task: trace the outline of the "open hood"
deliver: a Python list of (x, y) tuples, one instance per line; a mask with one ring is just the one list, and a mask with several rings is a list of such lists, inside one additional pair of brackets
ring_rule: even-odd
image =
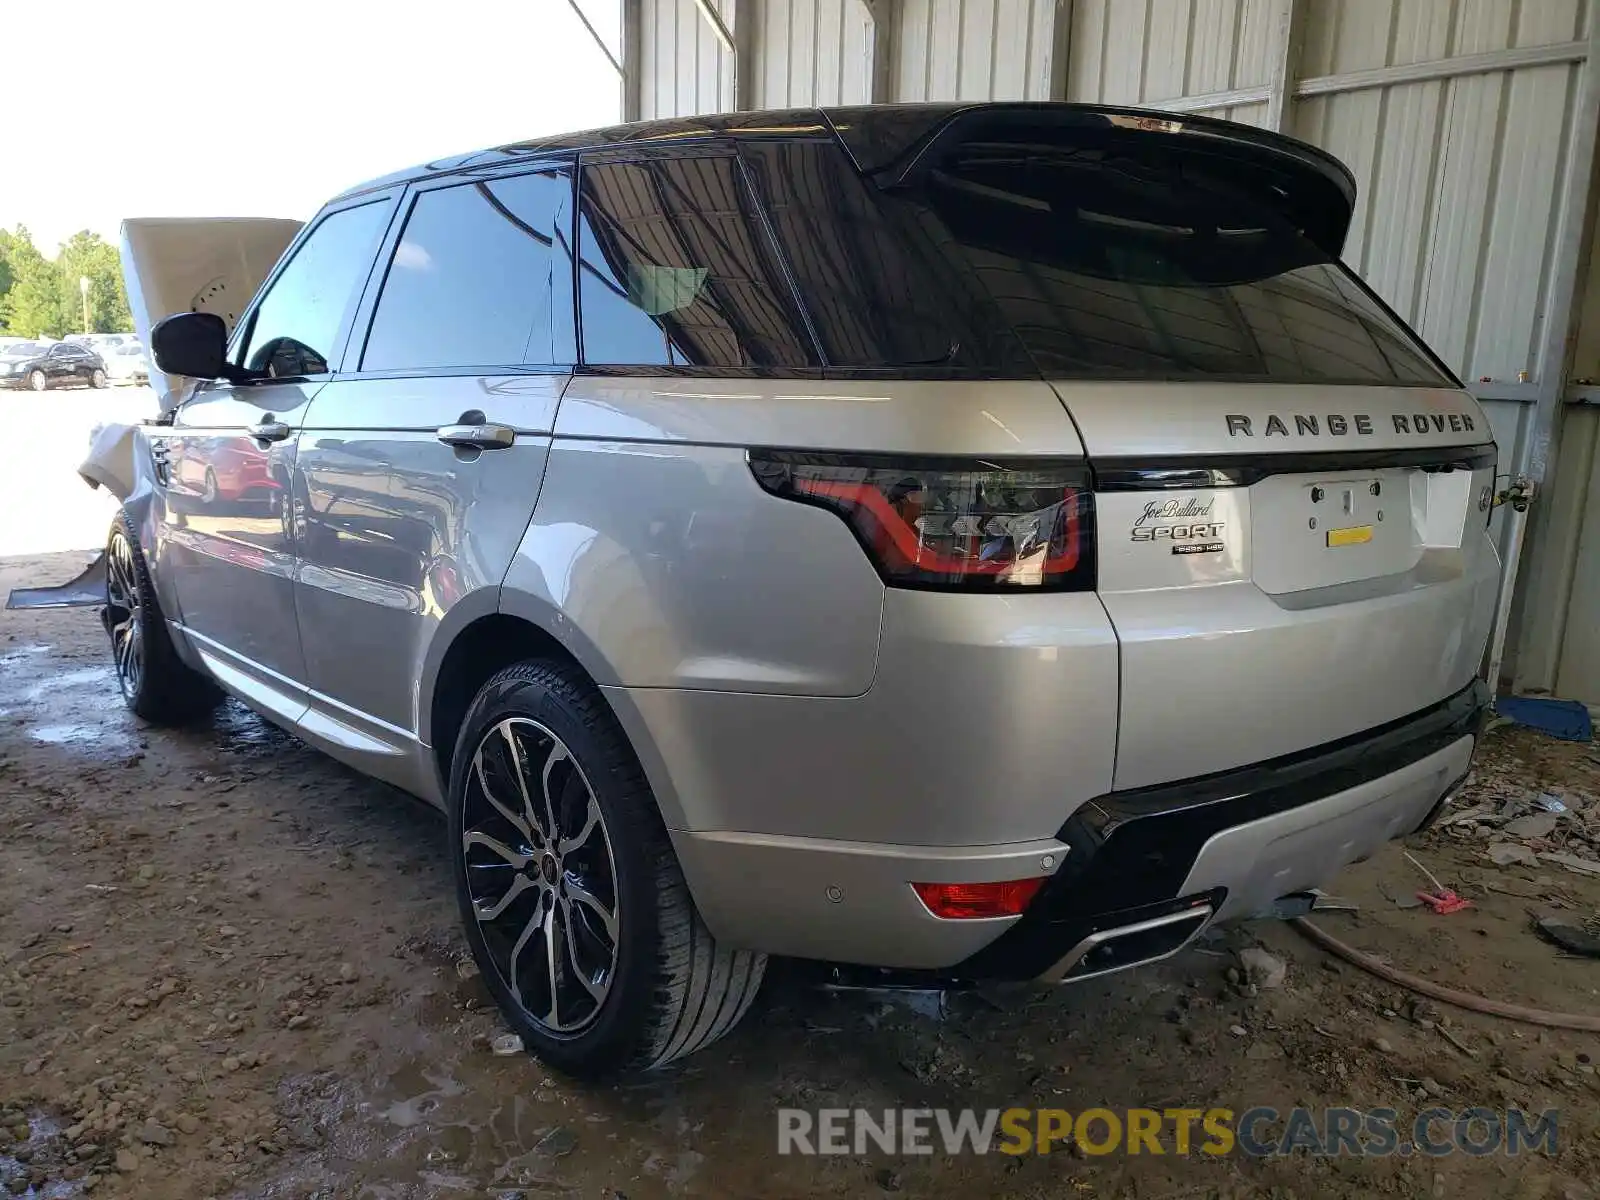
[[(304, 223), (295, 220), (267, 218), (129, 218), (121, 224), (122, 267), (135, 330), (147, 346), (151, 325), (170, 314), (189, 311), (211, 312), (223, 317), (231, 333), (237, 318)], [(179, 403), (192, 387), (192, 381), (152, 370), (150, 381), (164, 412)]]

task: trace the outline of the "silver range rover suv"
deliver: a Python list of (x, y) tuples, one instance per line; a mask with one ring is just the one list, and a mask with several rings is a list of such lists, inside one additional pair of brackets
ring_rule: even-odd
[(141, 304), (168, 297), (149, 343), (170, 388), (168, 412), (134, 434), (134, 480), (110, 538), (106, 621), (127, 702), (148, 720), (184, 720), (228, 693), (335, 757), (444, 809), (466, 939), (508, 1020), (541, 1059), (583, 1076), (660, 1066), (732, 1029), (757, 992), (769, 954), (821, 960), (885, 981), (1074, 980), (1170, 955), (1211, 923), (1285, 911), (1352, 861), (1425, 824), (1468, 771), (1485, 694), (1477, 679), (1499, 568), (1486, 528), (1496, 451), (1483, 413), (1439, 359), (1338, 259), (1356, 192), (1342, 164), (1299, 141), (1215, 120), (1056, 104), (814, 109), (668, 121), (522, 143), (403, 171), (338, 196), (247, 284), (248, 305), (167, 286), (202, 242), (150, 235), (129, 264)]

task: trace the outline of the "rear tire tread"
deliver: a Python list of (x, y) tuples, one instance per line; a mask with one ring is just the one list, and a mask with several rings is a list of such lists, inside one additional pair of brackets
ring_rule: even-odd
[[(484, 685), (479, 700), (507, 684), (525, 683), (550, 693), (589, 729), (606, 752), (592, 766), (584, 765), (592, 780), (609, 777), (614, 783), (613, 801), (620, 812), (607, 818), (642, 821), (647, 869), (655, 881), (657, 941), (654, 984), (648, 1008), (635, 1023), (642, 1032), (631, 1052), (596, 1073), (608, 1075), (661, 1068), (716, 1041), (736, 1025), (758, 994), (767, 959), (765, 954), (719, 946), (699, 915), (642, 770), (610, 707), (581, 673), (559, 661), (535, 660), (505, 668)], [(468, 738), (477, 720), (477, 700), (463, 722), (457, 757), (470, 752)]]

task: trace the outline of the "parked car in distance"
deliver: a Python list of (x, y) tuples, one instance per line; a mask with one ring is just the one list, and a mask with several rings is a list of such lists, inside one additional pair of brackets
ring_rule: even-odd
[(114, 349), (129, 344), (138, 344), (138, 336), (133, 333), (91, 333), (87, 334), (68, 334), (62, 340), (85, 345), (104, 356)]
[(149, 376), (149, 364), (144, 347), (134, 339), (101, 352), (108, 377), (113, 384), (147, 383)]
[(76, 343), (63, 341), (50, 343), (30, 342), (0, 352), (0, 387), (43, 391), (47, 388), (79, 385), (100, 388), (107, 386), (108, 378), (103, 359), (91, 349)]
[[(141, 472), (109, 534), (106, 625), (124, 699), (141, 718), (179, 722), (232, 694), (335, 757), (441, 807), (465, 934), (491, 994), (527, 1047), (554, 1067), (588, 1076), (655, 1067), (707, 1046), (736, 1025), (775, 954), (826, 961), (846, 981), (931, 988), (990, 980), (1071, 982), (1168, 957), (1216, 922), (1298, 914), (1343, 866), (1427, 825), (1469, 772), (1487, 694), (1478, 676), (1500, 575), (1489, 533), (1496, 451), (1485, 415), (1458, 379), (1339, 258), (1355, 204), (1354, 177), (1328, 153), (1272, 131), (1205, 118), (1074, 104), (909, 105), (703, 116), (532, 141), (394, 174), (332, 199), (264, 278), (228, 281), (253, 300), (229, 338), (221, 315), (189, 311), (158, 321), (150, 340), (157, 372), (200, 380), (162, 423), (139, 427)], [(191, 296), (205, 281), (133, 256), (139, 295)]]

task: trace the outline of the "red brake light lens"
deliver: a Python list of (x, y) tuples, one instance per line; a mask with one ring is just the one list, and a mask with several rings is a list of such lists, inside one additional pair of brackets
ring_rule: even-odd
[(933, 915), (942, 919), (977, 919), (1015, 916), (1023, 912), (1046, 881), (1043, 877), (1010, 881), (978, 883), (912, 883), (912, 888)]
[(1093, 504), (1087, 469), (1081, 462), (992, 462), (985, 460), (923, 460), (797, 452), (751, 451), (750, 466), (759, 484), (772, 494), (830, 509), (844, 519), (889, 585), (905, 587), (990, 591), (1029, 589), (1088, 590), (1094, 589)]

